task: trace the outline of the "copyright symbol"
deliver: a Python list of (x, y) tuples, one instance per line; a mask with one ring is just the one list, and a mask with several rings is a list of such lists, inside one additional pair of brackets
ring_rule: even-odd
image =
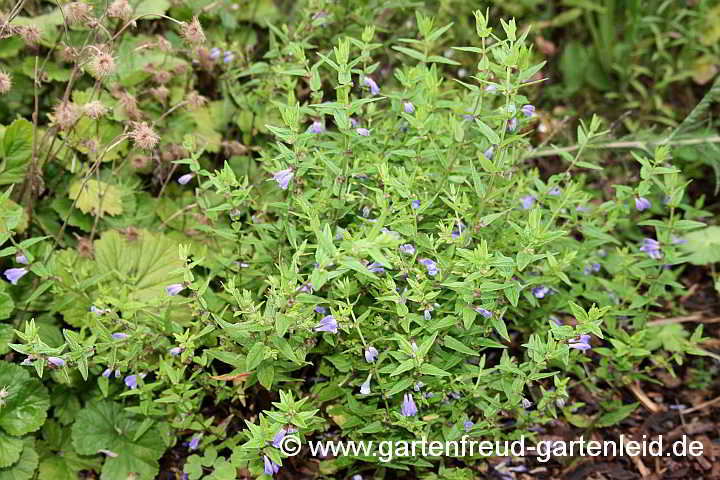
[(290, 457), (297, 455), (300, 451), (302, 446), (300, 440), (297, 436), (293, 435), (286, 435), (280, 443), (279, 450), (284, 454)]

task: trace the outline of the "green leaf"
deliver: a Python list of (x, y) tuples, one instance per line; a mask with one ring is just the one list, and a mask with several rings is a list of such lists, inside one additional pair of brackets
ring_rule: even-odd
[(182, 271), (183, 263), (178, 254), (178, 244), (173, 240), (161, 234), (156, 234), (143, 230), (139, 230), (131, 236), (126, 236), (114, 231), (107, 231), (94, 244), (98, 271), (114, 272), (114, 280), (109, 284), (123, 287), (129, 290), (129, 298), (133, 300), (142, 301), (154, 298), (169, 298), (164, 290), (166, 286), (184, 281)]
[(711, 226), (706, 228), (688, 233), (683, 236), (688, 242), (680, 245), (680, 249), (689, 254), (687, 261), (696, 265), (704, 265), (717, 262), (720, 262), (720, 226)]
[(5, 389), (7, 396), (3, 401), (4, 405), (0, 409), (0, 428), (11, 435), (17, 436), (38, 430), (45, 422), (50, 404), (49, 396), (47, 390), (37, 378), (31, 377), (29, 372), (20, 366), (5, 362), (0, 362), (0, 389)]
[[(168, 0), (137, 0), (129, 2), (134, 7), (133, 16), (134, 17), (149, 15), (162, 15), (170, 8), (171, 4)], [(150, 16), (149, 18), (154, 18)]]
[(274, 379), (274, 375), (275, 373), (273, 365), (267, 362), (260, 365), (260, 367), (257, 372), (257, 377), (260, 384), (264, 387), (269, 390), (272, 386)]
[(0, 160), (0, 185), (15, 183), (23, 180), (25, 176), (28, 164), (31, 159), (32, 153), (32, 124), (28, 121), (24, 119), (18, 119), (5, 129), (2, 144), (2, 157)]
[(72, 429), (72, 441), (76, 451), (84, 455), (93, 455), (104, 449), (114, 453), (118, 456), (108, 456), (103, 464), (100, 480), (127, 479), (134, 472), (136, 480), (152, 480), (159, 471), (158, 459), (163, 455), (166, 447), (162, 440), (163, 436), (158, 425), (154, 425), (136, 440), (132, 440), (143, 421), (126, 413), (120, 404), (107, 401), (93, 401), (78, 413), (76, 421)]
[(623, 405), (603, 415), (595, 422), (594, 426), (598, 428), (608, 427), (614, 425), (618, 423), (627, 417), (638, 407), (639, 403), (635, 403), (627, 405)]
[(26, 437), (23, 442), (23, 449), (18, 461), (9, 467), (0, 469), (0, 480), (28, 480), (33, 477), (38, 464), (39, 457), (34, 447), (34, 438), (30, 437)]
[(250, 350), (247, 355), (246, 360), (245, 370), (249, 372), (253, 371), (264, 359), (264, 353), (265, 347), (263, 343), (258, 342), (254, 344)]
[(11, 437), (1, 430), (0, 431), (0, 468), (5, 468), (17, 462), (23, 449), (23, 439), (20, 437)]
[(77, 202), (74, 205), (84, 213), (95, 215), (99, 212), (110, 215), (119, 215), (123, 213), (123, 206), (122, 202), (123, 192), (117, 187), (101, 181), (77, 179), (70, 186), (68, 192), (69, 198)]
[(437, 376), (450, 376), (450, 373), (431, 364), (426, 363), (420, 366), (420, 372), (426, 375)]
[(461, 342), (454, 338), (450, 336), (445, 336), (443, 339), (443, 343), (446, 347), (464, 354), (469, 355), (479, 355), (479, 353), (475, 351)]

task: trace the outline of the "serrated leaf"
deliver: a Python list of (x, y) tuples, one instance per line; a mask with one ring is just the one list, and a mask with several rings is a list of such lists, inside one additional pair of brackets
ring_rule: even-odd
[(6, 468), (0, 468), (0, 480), (28, 480), (33, 477), (38, 464), (39, 457), (34, 447), (34, 437), (25, 437), (21, 454), (18, 461)]
[(165, 448), (161, 432), (156, 424), (133, 442), (134, 433), (141, 427), (142, 421), (126, 413), (120, 404), (107, 401), (94, 401), (78, 413), (76, 421), (72, 429), (72, 441), (76, 451), (83, 455), (95, 455), (101, 450), (107, 450), (116, 453), (116, 457), (106, 457), (101, 473), (100, 480), (110, 480), (131, 478), (132, 473), (136, 473), (135, 480), (152, 480), (159, 471), (158, 459), (163, 455)]
[(3, 405), (0, 409), (0, 428), (11, 435), (17, 436), (38, 430), (45, 421), (50, 404), (49, 396), (47, 390), (37, 378), (31, 377), (27, 370), (19, 366), (6, 362), (0, 362), (0, 387), (7, 391), (8, 395), (3, 401)]
[(0, 430), (0, 468), (6, 468), (17, 462), (23, 449), (23, 439), (20, 437), (13, 437)]
[(83, 212), (95, 215), (99, 212), (110, 215), (118, 215), (123, 213), (122, 196), (122, 191), (118, 188), (105, 182), (94, 180), (87, 180), (77, 179), (69, 186), (68, 195), (70, 199), (75, 201), (75, 206)]
[(696, 265), (703, 265), (720, 261), (720, 226), (712, 226), (685, 234), (684, 237), (687, 243), (679, 245), (680, 249), (690, 254), (686, 261)]

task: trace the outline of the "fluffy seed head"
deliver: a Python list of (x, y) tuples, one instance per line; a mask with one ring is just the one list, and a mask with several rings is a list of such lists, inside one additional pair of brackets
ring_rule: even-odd
[(98, 49), (92, 58), (90, 64), (92, 71), (99, 77), (105, 77), (110, 75), (115, 72), (116, 66), (114, 58), (108, 53)]
[(68, 102), (58, 103), (54, 108), (52, 118), (53, 124), (62, 130), (67, 130), (73, 127), (79, 118), (79, 112), (77, 106)]
[(170, 82), (172, 78), (172, 76), (169, 71), (159, 70), (153, 73), (153, 78), (154, 82), (162, 85), (166, 84)]
[(35, 26), (30, 25), (26, 26), (22, 26), (17, 29), (19, 34), (23, 39), (26, 44), (31, 47), (35, 47), (39, 43), (41, 35), (40, 30)]
[(12, 86), (12, 80), (9, 74), (0, 70), (0, 95), (5, 94), (11, 90)]
[(130, 5), (127, 0), (114, 0), (109, 6), (107, 11), (108, 17), (120, 19), (126, 21), (132, 16), (133, 9)]
[(158, 144), (160, 137), (153, 131), (152, 127), (145, 122), (133, 122), (132, 129), (129, 134), (135, 145), (139, 148), (146, 150), (151, 150)]
[(197, 17), (193, 17), (192, 21), (188, 25), (188, 23), (183, 22), (181, 26), (181, 35), (185, 38), (187, 42), (196, 45), (201, 44), (205, 42), (206, 38), (201, 25)]
[(188, 106), (191, 110), (203, 107), (207, 102), (207, 98), (201, 95), (196, 91), (192, 90), (187, 97), (187, 102)]
[(70, 25), (76, 25), (90, 20), (91, 9), (90, 5), (84, 2), (70, 2), (65, 7), (65, 13), (67, 20)]
[(98, 100), (94, 100), (84, 105), (83, 109), (85, 114), (91, 118), (96, 120), (103, 116), (108, 112), (108, 108), (104, 104)]
[(154, 88), (150, 89), (150, 92), (153, 96), (156, 99), (160, 102), (164, 102), (167, 98), (168, 97), (170, 92), (169, 89), (162, 85), (161, 86)]

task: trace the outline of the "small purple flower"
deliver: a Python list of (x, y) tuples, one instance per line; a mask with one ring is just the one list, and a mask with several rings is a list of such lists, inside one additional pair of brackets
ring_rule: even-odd
[(202, 437), (198, 435), (192, 437), (191, 440), (188, 445), (190, 450), (194, 450), (197, 449), (198, 446), (201, 438)]
[(467, 121), (473, 121), (475, 119), (474, 115), (470, 114), (464, 114), (463, 117), (464, 120)]
[(474, 424), (471, 420), (466, 420), (464, 423), (463, 428), (464, 426), (464, 430), (466, 433), (469, 432), (473, 428)]
[(264, 473), (267, 475), (271, 475), (271, 476), (279, 472), (280, 465), (279, 465), (272, 461), (266, 456), (264, 456)]
[(376, 359), (378, 355), (378, 352), (376, 348), (372, 346), (370, 346), (365, 350), (364, 355), (367, 363), (373, 363)]
[(415, 108), (414, 106), (411, 102), (407, 101), (403, 103), (403, 108), (405, 113), (411, 114), (415, 112)]
[(536, 200), (536, 197), (533, 195), (528, 195), (526, 196), (521, 198), (522, 208), (525, 209), (531, 209)]
[(108, 378), (111, 376), (112, 372), (112, 368), (106, 368), (102, 374), (103, 377)]
[(590, 208), (586, 206), (583, 205), (579, 205), (576, 207), (576, 211), (579, 212), (589, 212), (590, 210)]
[(188, 173), (178, 178), (177, 182), (181, 185), (185, 185), (187, 184), (193, 179), (194, 175), (193, 173)]
[(184, 284), (180, 283), (175, 283), (177, 284), (172, 284), (166, 287), (165, 289), (168, 296), (174, 296), (178, 295), (181, 291), (185, 289), (185, 288)]
[(517, 129), (517, 125), (518, 123), (517, 118), (513, 117), (508, 123), (507, 127), (507, 131), (512, 133), (513, 132)]
[(315, 332), (324, 332), (337, 333), (337, 323), (333, 315), (328, 315), (321, 320), (319, 324), (315, 328)]
[(361, 385), (360, 389), (360, 393), (363, 395), (367, 395), (371, 393), (370, 386), (371, 379), (371, 375), (369, 375), (365, 382)]
[(401, 412), (403, 416), (408, 417), (417, 415), (418, 412), (417, 407), (411, 394), (405, 393), (402, 407)]
[(480, 313), (483, 317), (488, 318), (488, 319), (492, 317), (492, 312), (486, 309), (480, 307), (476, 307), (475, 310), (476, 312)]
[(351, 126), (354, 128), (356, 128), (359, 124), (358, 119), (357, 121), (354, 117), (350, 117)]
[(671, 242), (673, 245), (686, 244), (687, 242), (687, 240), (683, 238), (672, 235), (671, 238)]
[(561, 194), (562, 192), (562, 191), (559, 187), (555, 186), (548, 191), (548, 194), (552, 196), (557, 196)]
[(121, 376), (121, 371), (118, 369), (116, 369), (114, 374), (115, 378), (120, 378)]
[(294, 174), (292, 168), (288, 168), (274, 173), (273, 176), (274, 179), (283, 190), (287, 189), (290, 181), (293, 177)]
[(314, 309), (314, 311), (320, 314), (324, 314), (323, 315), (327, 313), (327, 308), (323, 306), (316, 306)]
[(300, 292), (312, 294), (313, 292), (313, 287), (311, 282), (307, 282), (307, 283), (301, 285), (296, 288), (296, 291), (300, 291)]
[(544, 298), (549, 292), (550, 294), (550, 290), (548, 287), (544, 286), (540, 286), (538, 287), (534, 287), (532, 290), (533, 295), (537, 298)]
[(377, 262), (373, 262), (367, 267), (370, 272), (380, 274), (386, 273), (383, 265)]
[(99, 316), (104, 314), (108, 312), (107, 311), (103, 309), (99, 309), (95, 306), (94, 305), (90, 307), (90, 312), (94, 313), (94, 314)]
[(136, 389), (137, 387), (137, 375), (130, 375), (125, 377), (124, 382), (128, 388), (132, 389)]
[(287, 433), (286, 429), (282, 428), (275, 434), (275, 435), (272, 442), (272, 446), (276, 448), (280, 448), (285, 437)]
[(528, 104), (521, 107), (521, 109), (522, 113), (527, 117), (533, 117), (535, 114), (536, 108), (532, 105)]
[(456, 225), (455, 229), (451, 232), (451, 237), (454, 239), (458, 239), (466, 228), (466, 227), (462, 222), (458, 222)]
[(220, 48), (216, 47), (214, 47), (211, 49), (210, 56), (212, 59), (216, 59), (220, 56), (222, 52)]
[(424, 312), (424, 318), (425, 320), (429, 320), (432, 318), (431, 314), (431, 310), (429, 309), (425, 309)]
[(377, 84), (372, 78), (368, 77), (364, 77), (363, 82), (365, 85), (370, 87), (370, 90), (372, 95), (376, 95), (380, 93), (380, 90)]
[(180, 355), (183, 351), (184, 349), (181, 347), (174, 347), (170, 349), (169, 352), (172, 356), (176, 356)]
[(413, 391), (420, 392), (418, 391), (422, 390), (420, 389), (426, 385), (422, 382), (416, 382), (413, 388), (415, 390)]
[(487, 85), (484, 90), (485, 90), (485, 92), (493, 94), (496, 93), (497, 89), (498, 88), (494, 85)]
[(586, 275), (590, 275), (594, 272), (599, 272), (602, 266), (598, 263), (591, 263), (593, 264), (584, 267), (584, 272)]
[(231, 63), (234, 59), (235, 57), (233, 52), (231, 51), (225, 51), (224, 54), (224, 63)]
[(432, 276), (436, 276), (438, 272), (437, 265), (433, 260), (425, 258), (419, 260), (419, 263), (424, 264), (422, 265), (426, 266), (428, 275)]
[(577, 338), (568, 340), (568, 347), (576, 349), (583, 351), (585, 351), (592, 348), (590, 344), (590, 335), (583, 334)]
[(640, 248), (640, 250), (646, 253), (649, 257), (654, 259), (658, 259), (662, 258), (662, 254), (660, 250), (660, 244), (656, 240), (648, 238), (644, 238), (643, 244)]
[(637, 197), (635, 200), (635, 205), (637, 210), (642, 212), (643, 211), (650, 208), (652, 206), (651, 202), (647, 199), (643, 197)]
[(366, 137), (370, 135), (370, 131), (368, 129), (361, 127), (359, 128), (357, 128), (356, 131), (359, 135), (364, 136)]
[(28, 265), (29, 263), (28, 258), (24, 255), (20, 253), (16, 255), (15, 260), (18, 263)]
[(12, 268), (5, 270), (4, 275), (9, 280), (12, 285), (17, 285), (18, 280), (28, 273), (28, 270), (25, 268)]
[(404, 244), (399, 247), (399, 250), (403, 253), (411, 255), (415, 253), (415, 251), (416, 251), (414, 246), (410, 244)]
[(117, 332), (119, 333), (114, 333), (112, 334), (112, 338), (118, 340), (123, 340), (128, 338), (129, 336), (125, 333)]
[(486, 159), (490, 160), (493, 158), (494, 152), (494, 146), (490, 146), (484, 151), (483, 155), (484, 155)]
[(413, 200), (411, 203), (411, 207), (414, 209), (416, 209), (420, 208), (421, 204), (420, 200)]
[(309, 131), (314, 134), (320, 134), (325, 132), (326, 131), (325, 127), (322, 123), (318, 121), (314, 121), (311, 126), (310, 125)]
[(51, 364), (57, 367), (60, 367), (65, 366), (65, 362), (63, 358), (51, 356), (47, 358), (47, 361)]

